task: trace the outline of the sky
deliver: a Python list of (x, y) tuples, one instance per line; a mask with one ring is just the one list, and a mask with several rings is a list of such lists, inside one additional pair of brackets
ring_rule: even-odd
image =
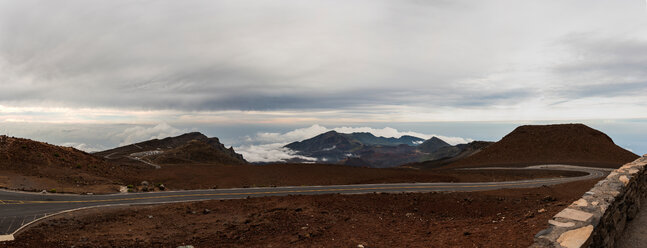
[(471, 1), (457, 0), (346, 0), (162, 1), (108, 1), (66, 0), (56, 1), (0, 0), (0, 133), (95, 151), (152, 138), (159, 138), (196, 130), (217, 137), (257, 161), (293, 156), (280, 145), (308, 137), (325, 130), (369, 131), (376, 134), (396, 136), (411, 133), (426, 137), (435, 135), (459, 142), (481, 139), (497, 140), (520, 124), (584, 123), (607, 133), (620, 145), (639, 154), (647, 153), (647, 20), (647, 4), (641, 0), (540, 0), (530, 1), (496, 0)]

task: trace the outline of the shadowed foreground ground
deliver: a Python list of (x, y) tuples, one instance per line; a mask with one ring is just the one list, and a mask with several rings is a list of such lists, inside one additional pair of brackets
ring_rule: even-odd
[(220, 246), (229, 247), (354, 247), (360, 244), (370, 247), (524, 247), (530, 245), (534, 233), (546, 227), (548, 219), (593, 186), (597, 179), (531, 189), (511, 189), (466, 193), (423, 193), (301, 196), (276, 197), (175, 204), (129, 208), (93, 209), (66, 214), (49, 219), (19, 234), (15, 242), (0, 244), (0, 247), (108, 247), (117, 246), (140, 247), (173, 247), (184, 244), (206, 247)]

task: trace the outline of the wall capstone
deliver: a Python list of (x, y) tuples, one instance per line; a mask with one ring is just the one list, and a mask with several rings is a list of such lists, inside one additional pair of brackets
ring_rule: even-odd
[(641, 200), (647, 198), (647, 154), (632, 162), (626, 164), (610, 173), (607, 177), (599, 182), (579, 199), (557, 214), (549, 222), (549, 228), (543, 230), (536, 234), (531, 248), (542, 248), (546, 247), (555, 248), (604, 247), (612, 247), (623, 232), (627, 222), (634, 218), (640, 208)]

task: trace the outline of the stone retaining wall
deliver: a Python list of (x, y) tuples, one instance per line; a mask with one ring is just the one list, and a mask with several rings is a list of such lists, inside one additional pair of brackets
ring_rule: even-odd
[(549, 222), (550, 227), (535, 234), (535, 241), (531, 248), (550, 247), (560, 248), (565, 247), (571, 248), (576, 247), (614, 247), (615, 242), (621, 235), (627, 222), (635, 217), (640, 207), (641, 199), (646, 199), (647, 193), (647, 154), (642, 157), (615, 170), (597, 184), (581, 198), (553, 217)]

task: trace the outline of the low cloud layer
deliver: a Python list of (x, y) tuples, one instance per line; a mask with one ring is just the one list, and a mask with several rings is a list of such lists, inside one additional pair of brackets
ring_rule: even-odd
[(243, 145), (235, 148), (236, 152), (242, 154), (247, 161), (252, 162), (273, 162), (284, 161), (297, 158), (307, 161), (315, 161), (318, 159), (299, 155), (295, 152), (290, 149), (282, 147), (287, 143), (270, 143), (272, 144), (248, 145)]
[(79, 150), (87, 152), (96, 152), (111, 149), (102, 145), (91, 145), (84, 143), (68, 142), (64, 142), (66, 143), (56, 144), (58, 145), (66, 147), (72, 147)]

